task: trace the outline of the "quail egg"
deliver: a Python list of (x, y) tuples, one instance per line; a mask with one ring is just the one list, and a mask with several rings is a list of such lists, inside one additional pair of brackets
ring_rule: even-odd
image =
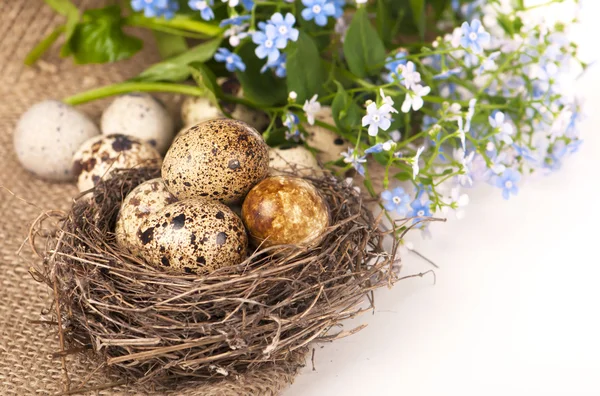
[(161, 156), (152, 146), (133, 137), (119, 134), (112, 135), (101, 135), (90, 139), (83, 143), (73, 158), (73, 172), (78, 179), (77, 184), (79, 191), (85, 191), (91, 189), (103, 179), (109, 178), (112, 171), (119, 169), (124, 169), (138, 167), (160, 167), (161, 161)]
[(167, 187), (178, 199), (195, 198), (207, 198), (229, 204), (240, 202), (249, 190), (267, 175), (269, 162), (268, 148), (261, 135), (253, 128), (242, 122), (229, 119), (218, 119), (193, 126), (178, 136), (167, 153), (162, 166), (162, 177)]
[(295, 146), (297, 147), (271, 148), (269, 150), (270, 168), (270, 175), (278, 175), (295, 172), (299, 175), (305, 175), (305, 176), (314, 174), (320, 170), (320, 167), (314, 155), (309, 150), (302, 146)]
[(122, 203), (117, 220), (115, 232), (117, 244), (128, 249), (133, 252), (139, 252), (141, 245), (137, 232), (140, 226), (149, 215), (160, 210), (164, 207), (177, 201), (177, 200), (167, 189), (161, 178), (155, 178), (147, 181), (139, 185), (128, 194)]
[(73, 179), (72, 160), (74, 154), (83, 142), (100, 133), (95, 124), (85, 115), (74, 108), (58, 101), (52, 100), (47, 100), (36, 104), (23, 113), (17, 123), (13, 138), (14, 146), (18, 159), (24, 168), (42, 178), (53, 181), (68, 181)]
[(142, 256), (150, 265), (181, 273), (206, 273), (226, 266), (237, 265), (246, 258), (248, 241), (245, 228), (240, 218), (236, 215), (226, 206), (218, 202), (199, 199), (188, 199), (171, 204), (156, 212), (149, 215), (138, 230), (138, 238), (143, 248), (140, 252)]
[(326, 231), (330, 220), (328, 206), (325, 200), (313, 184), (301, 178), (286, 176), (274, 176), (266, 179), (255, 186), (248, 194), (242, 205), (242, 218), (253, 243), (265, 247), (285, 244), (304, 245), (317, 242)]
[[(347, 151), (351, 146), (348, 141), (329, 129), (316, 125), (312, 126), (308, 124), (304, 126), (307, 132), (306, 143), (311, 147), (317, 149), (317, 159), (324, 163), (337, 160), (341, 157), (341, 153)], [(320, 112), (317, 113), (315, 118), (331, 125), (335, 125), (330, 107), (323, 107)]]
[(104, 110), (101, 120), (101, 127), (102, 133), (107, 135), (114, 134), (122, 134), (135, 137), (141, 140), (149, 143), (161, 153), (165, 153), (173, 139), (175, 131), (174, 121), (167, 110), (164, 105), (152, 96), (144, 93), (131, 93), (117, 98)]

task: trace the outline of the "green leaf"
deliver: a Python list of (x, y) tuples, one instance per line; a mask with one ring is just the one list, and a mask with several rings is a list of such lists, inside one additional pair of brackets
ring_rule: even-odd
[(30, 66), (34, 64), (52, 45), (65, 30), (65, 25), (60, 25), (34, 47), (25, 57), (24, 64)]
[(324, 70), (316, 44), (310, 36), (303, 32), (301, 32), (297, 42), (288, 44), (287, 61), (287, 85), (289, 91), (294, 91), (298, 94), (297, 102), (302, 103), (306, 100), (311, 98), (314, 94), (321, 94), (323, 89), (323, 84), (326, 79)]
[(46, 3), (55, 11), (60, 14), (68, 17), (70, 14), (74, 13), (78, 14), (79, 12), (76, 6), (69, 0), (45, 0)]
[(398, 35), (402, 21), (405, 14), (405, 9), (396, 9), (393, 3), (391, 5), (388, 0), (377, 0), (376, 26), (380, 37), (387, 48), (394, 49), (398, 46), (394, 44), (394, 40)]
[(395, 179), (402, 181), (407, 181), (411, 179), (412, 179), (412, 174), (408, 172), (404, 171), (402, 172), (396, 173), (394, 176)]
[(365, 7), (358, 9), (353, 18), (347, 32), (343, 47), (344, 54), (351, 72), (357, 76), (362, 78), (377, 73), (381, 68), (385, 60), (386, 54), (384, 45), (376, 31), (371, 24)]
[(415, 22), (422, 40), (425, 34), (425, 0), (410, 0), (410, 3), (413, 16)]
[(180, 82), (186, 80), (190, 75), (190, 70), (188, 66), (192, 63), (197, 62), (202, 63), (211, 59), (221, 43), (221, 39), (217, 38), (203, 43), (177, 56), (155, 64), (145, 70), (133, 80), (138, 81), (159, 81)]
[(337, 92), (331, 105), (334, 121), (339, 130), (343, 132), (348, 133), (360, 125), (361, 117), (361, 108), (352, 100), (351, 96), (347, 94), (342, 85), (337, 81), (335, 81), (337, 88)]
[(194, 62), (188, 68), (193, 78), (200, 88), (204, 90), (205, 92), (204, 96), (209, 99), (212, 103), (220, 108), (219, 102), (217, 98), (220, 93), (221, 89), (216, 80), (216, 76), (214, 74), (207, 66), (202, 63)]
[(64, 57), (70, 55), (71, 51), (69, 45), (69, 43), (80, 19), (79, 10), (70, 0), (45, 0), (46, 3), (58, 13), (65, 16), (67, 19), (65, 26), (64, 25), (65, 43), (61, 49), (60, 55)]
[(197, 20), (185, 15), (176, 15), (174, 18), (167, 20), (163, 18), (147, 18), (142, 15), (134, 14), (127, 17), (124, 22), (128, 25), (143, 27), (155, 30), (179, 34), (187, 37), (202, 38), (218, 37), (222, 35), (223, 29), (217, 25)]
[(184, 37), (177, 35), (162, 32), (158, 31), (152, 31), (157, 45), (158, 50), (160, 54), (163, 59), (167, 59), (182, 54), (188, 50), (188, 46), (186, 41)]
[(269, 107), (279, 104), (286, 103), (288, 90), (285, 81), (274, 76), (272, 72), (268, 71), (261, 74), (261, 69), (265, 61), (257, 58), (254, 52), (255, 46), (252, 42), (246, 42), (239, 47), (238, 54), (246, 64), (246, 69), (244, 72), (238, 71), (235, 73), (243, 89), (246, 98), (258, 105)]
[(117, 6), (110, 6), (100, 9), (94, 9), (86, 11), (83, 15), (83, 21), (77, 24), (72, 36), (66, 44), (73, 55), (76, 63), (80, 64), (113, 62), (131, 57), (134, 54), (141, 49), (143, 44), (141, 40), (135, 37), (126, 35), (122, 30), (122, 19), (120, 15), (120, 8)]

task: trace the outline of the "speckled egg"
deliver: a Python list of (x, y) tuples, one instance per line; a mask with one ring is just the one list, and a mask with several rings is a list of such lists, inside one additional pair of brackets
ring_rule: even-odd
[[(332, 131), (323, 127), (316, 125), (312, 126), (307, 124), (304, 127), (308, 134), (306, 138), (306, 143), (311, 147), (317, 149), (317, 158), (323, 163), (338, 160), (341, 156), (341, 152), (345, 152), (351, 146), (349, 142)], [(327, 123), (331, 125), (335, 125), (331, 109), (330, 107), (324, 107), (316, 115), (316, 119)]]
[(23, 113), (17, 123), (13, 137), (14, 146), (18, 159), (25, 169), (44, 179), (55, 181), (68, 181), (74, 179), (72, 168), (72, 159), (74, 154), (83, 142), (100, 133), (99, 129), (87, 116), (70, 106), (56, 100), (47, 100), (36, 104)]
[(270, 175), (280, 175), (295, 171), (298, 175), (312, 175), (320, 171), (320, 167), (314, 155), (309, 150), (302, 146), (295, 146), (297, 147), (269, 148), (270, 170)]
[(102, 135), (86, 140), (73, 157), (73, 171), (77, 178), (77, 186), (80, 191), (85, 191), (94, 187), (100, 180), (109, 178), (111, 172), (117, 169), (124, 169), (138, 167), (161, 167), (161, 157), (157, 150), (147, 143), (129, 136), (118, 134), (112, 135)]
[(152, 96), (145, 93), (131, 93), (117, 98), (104, 110), (101, 120), (101, 129), (103, 134), (122, 134), (135, 137), (141, 140), (149, 143), (161, 153), (165, 153), (174, 137), (175, 129), (174, 122), (164, 105)]
[(202, 97), (188, 97), (182, 102), (181, 113), (182, 120), (184, 125), (190, 126), (210, 120), (225, 117), (225, 116), (218, 107), (211, 102), (208, 98)]
[(184, 273), (206, 273), (222, 267), (240, 264), (246, 257), (248, 241), (246, 231), (240, 218), (236, 215), (226, 206), (218, 202), (199, 199), (190, 199), (174, 203), (148, 216), (138, 231), (138, 238), (144, 249), (141, 250), (142, 257), (146, 259), (149, 264), (169, 270)]
[(239, 202), (253, 186), (267, 175), (269, 162), (268, 148), (261, 135), (253, 128), (242, 122), (229, 119), (218, 119), (196, 125), (178, 136), (165, 156), (162, 168), (162, 177), (170, 191), (179, 199), (194, 198), (205, 198), (220, 201), (227, 204)]
[(176, 202), (177, 200), (167, 189), (162, 179), (158, 178), (146, 181), (135, 188), (127, 195), (122, 204), (119, 213), (116, 224), (115, 234), (117, 243), (121, 246), (127, 248), (134, 253), (139, 251), (142, 246), (138, 237), (137, 232), (141, 224), (147, 219), (150, 214), (158, 211), (168, 205)]
[(274, 176), (264, 180), (253, 188), (248, 194), (242, 206), (242, 218), (254, 244), (266, 247), (284, 244), (304, 245), (317, 242), (324, 233), (329, 225), (330, 218), (327, 203), (313, 184), (301, 178), (286, 176)]

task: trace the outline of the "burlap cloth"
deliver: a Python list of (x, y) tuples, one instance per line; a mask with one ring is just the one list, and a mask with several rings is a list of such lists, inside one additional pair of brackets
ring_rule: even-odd
[[(57, 331), (50, 326), (32, 324), (30, 320), (39, 320), (42, 310), (48, 307), (51, 300), (49, 289), (33, 281), (27, 271), (34, 257), (26, 250), (19, 255), (17, 253), (26, 237), (29, 225), (43, 209), (68, 209), (72, 197), (77, 191), (72, 184), (53, 184), (38, 180), (21, 168), (13, 151), (12, 132), (19, 115), (35, 102), (51, 98), (59, 99), (81, 91), (126, 79), (135, 75), (159, 57), (148, 39), (143, 51), (130, 60), (107, 65), (75, 66), (70, 59), (59, 59), (56, 46), (35, 68), (24, 67), (23, 60), (30, 49), (64, 19), (55, 13), (41, 0), (0, 0), (0, 395), (53, 394), (62, 391), (62, 373), (59, 359), (52, 359), (50, 355), (59, 350)], [(229, 380), (208, 386), (182, 387), (178, 389), (150, 389), (126, 385), (111, 389), (93, 392), (87, 394), (128, 394), (231, 395), (277, 395), (293, 381), (294, 374), (275, 367), (267, 370), (249, 373), (236, 380)], [(91, 361), (82, 356), (71, 356), (68, 360), (73, 389), (95, 368)], [(80, 107), (97, 120), (106, 100)], [(119, 378), (108, 378), (100, 372), (86, 386), (90, 387), (113, 382)], [(111, 3), (106, 0), (74, 1), (83, 9)], [(163, 97), (172, 109), (176, 108), (177, 97)]]

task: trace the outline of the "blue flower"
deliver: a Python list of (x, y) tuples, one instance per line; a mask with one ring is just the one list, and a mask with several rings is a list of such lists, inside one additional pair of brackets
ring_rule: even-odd
[(219, 62), (225, 62), (225, 67), (229, 72), (233, 72), (236, 70), (245, 71), (246, 67), (240, 56), (232, 52), (225, 48), (219, 48), (214, 56), (215, 60)]
[(513, 195), (517, 195), (518, 191), (517, 183), (520, 181), (521, 177), (520, 173), (518, 171), (511, 169), (505, 169), (501, 176), (497, 177), (496, 181), (495, 183), (497, 187), (502, 189), (502, 194), (504, 199), (508, 200), (511, 194)]
[[(410, 205), (412, 209), (407, 216), (410, 217), (414, 217), (413, 223), (421, 222), (425, 217), (431, 217), (432, 215), (430, 208), (432, 203), (429, 199), (424, 202), (419, 197), (413, 201)], [(422, 226), (425, 224), (423, 223), (420, 225)]]
[(280, 78), (282, 78), (286, 77), (286, 65), (287, 55), (285, 54), (281, 54), (281, 56), (274, 61), (276, 62), (271, 63), (267, 62), (261, 69), (261, 73), (263, 73), (268, 69), (274, 69), (275, 71), (275, 75)]
[(270, 20), (270, 23), (275, 26), (278, 34), (276, 37), (275, 43), (277, 48), (282, 49), (286, 47), (288, 40), (297, 41), (299, 36), (299, 31), (293, 27), (296, 21), (295, 17), (290, 13), (286, 13), (285, 19), (281, 13), (274, 13)]
[(480, 21), (476, 19), (471, 22), (471, 24), (465, 21), (462, 25), (462, 33), (463, 35), (460, 42), (462, 47), (466, 49), (469, 48), (475, 53), (479, 53), (483, 52), (483, 45), (487, 44), (490, 40), (490, 34), (485, 31)]
[(379, 143), (369, 148), (364, 151), (365, 154), (369, 154), (380, 153), (384, 151), (389, 151), (395, 144), (394, 140), (389, 140), (383, 143)]
[(327, 24), (327, 20), (329, 16), (333, 16), (336, 12), (335, 5), (331, 2), (327, 0), (302, 0), (302, 3), (306, 8), (302, 10), (301, 14), (304, 20), (310, 21), (314, 19), (315, 23), (319, 26), (324, 26)]
[(518, 146), (517, 144), (513, 144), (513, 148), (514, 148), (518, 156), (519, 156), (526, 160), (535, 163), (539, 160), (531, 153), (531, 152), (528, 147), (524, 146)]
[(285, 132), (285, 140), (290, 140), (298, 142), (303, 139), (303, 136), (298, 129), (299, 119), (294, 113), (289, 112), (284, 116), (282, 118), (282, 122), (284, 126), (289, 130)]
[(402, 187), (398, 187), (392, 190), (386, 190), (381, 193), (382, 202), (385, 209), (389, 212), (395, 212), (401, 216), (405, 216), (408, 210), (408, 206), (410, 202), (410, 196), (406, 193)]
[(208, 21), (214, 19), (214, 15), (213, 11), (211, 7), (213, 4), (213, 0), (188, 0), (188, 4), (191, 9), (196, 11), (200, 11), (201, 18)]
[(259, 44), (255, 50), (256, 55), (260, 59), (268, 58), (268, 63), (274, 63), (280, 56), (280, 52), (275, 44), (278, 34), (277, 30), (275, 26), (271, 24), (263, 24), (264, 31), (259, 31), (255, 32), (252, 36), (252, 40), (255, 44)]
[(462, 68), (460, 67), (455, 67), (457, 68), (450, 69), (446, 71), (434, 76), (433, 79), (436, 80), (443, 80), (447, 79), (452, 76), (457, 75), (458, 75), (462, 72)]
[(335, 9), (333, 15), (335, 19), (342, 17), (344, 13), (343, 7), (345, 6), (346, 2), (345, 0), (329, 0), (329, 2), (333, 3)]
[(219, 25), (221, 27), (230, 26), (228, 25), (237, 26), (241, 26), (244, 22), (249, 20), (250, 19), (250, 15), (245, 15), (243, 16), (236, 16), (231, 18), (225, 19), (222, 20)]
[(138, 12), (143, 10), (144, 16), (149, 18), (156, 17), (163, 17), (166, 19), (171, 19), (179, 8), (179, 5), (176, 0), (131, 0), (131, 6), (133, 10)]
[(392, 82), (395, 78), (399, 79), (402, 71), (400, 67), (402, 65), (406, 65), (407, 61), (407, 53), (405, 50), (401, 50), (395, 54), (394, 57), (390, 57), (386, 59), (385, 68), (391, 72), (384, 78), (387, 82)]
[(460, 1), (458, 0), (452, 0), (451, 3), (451, 7), (454, 12), (458, 12), (460, 9)]
[(365, 157), (357, 155), (354, 149), (348, 148), (348, 152), (342, 152), (341, 154), (344, 158), (344, 162), (348, 164), (352, 164), (352, 166), (361, 176), (365, 177), (365, 169), (362, 164), (367, 161)]
[(247, 10), (251, 10), (254, 6), (254, 1), (252, 0), (241, 0), (242, 4)]

